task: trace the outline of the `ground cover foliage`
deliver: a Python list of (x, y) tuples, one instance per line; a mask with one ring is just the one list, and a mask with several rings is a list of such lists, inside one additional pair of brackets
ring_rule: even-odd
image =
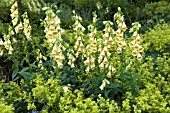
[[(72, 0), (68, 1), (62, 0), (58, 1), (38, 0), (29, 1), (22, 0), (12, 1), (0, 0), (1, 17), (0, 24), (0, 111), (3, 113), (19, 113), (17, 112), (30, 113), (34, 112), (41, 113), (65, 113), (69, 112), (74, 113), (120, 113), (118, 112), (126, 113), (157, 112), (166, 113), (170, 113), (170, 30), (168, 10), (169, 10), (169, 4), (168, 0), (153, 2), (149, 0), (133, 1), (117, 0), (114, 2), (111, 0), (95, 0), (92, 2), (89, 0)], [(142, 10), (140, 7), (144, 7)]]

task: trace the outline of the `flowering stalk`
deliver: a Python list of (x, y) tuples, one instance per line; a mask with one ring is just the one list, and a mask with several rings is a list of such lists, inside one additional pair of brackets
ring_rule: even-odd
[(86, 30), (85, 29), (81, 24), (80, 22), (82, 21), (82, 18), (74, 13), (76, 12), (74, 11), (73, 10), (74, 15), (73, 18), (75, 21), (74, 25), (73, 26), (74, 28), (73, 29), (75, 32), (75, 37), (76, 41), (74, 47), (74, 48), (76, 52), (75, 56), (77, 57), (82, 53), (84, 53), (84, 48), (85, 48), (83, 43), (83, 39), (84, 33), (82, 33)]
[(62, 62), (65, 58), (62, 52), (65, 51), (65, 47), (62, 44), (62, 40), (61, 35), (64, 31), (61, 27), (60, 29), (60, 24), (61, 22), (57, 15), (52, 11), (53, 10), (47, 7), (44, 7), (43, 10), (46, 10), (46, 14), (45, 23), (44, 22), (45, 29), (44, 31), (46, 34), (47, 41), (49, 45), (49, 48), (47, 49), (51, 50), (51, 55), (50, 55), (52, 58), (53, 59), (57, 62), (58, 68), (62, 68), (63, 66)]

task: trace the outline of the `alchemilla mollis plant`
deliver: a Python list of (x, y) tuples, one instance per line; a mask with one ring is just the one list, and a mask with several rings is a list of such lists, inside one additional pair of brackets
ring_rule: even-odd
[[(123, 14), (120, 7), (118, 7), (118, 12), (114, 14), (114, 21), (103, 21), (104, 28), (102, 31), (96, 27), (99, 19), (94, 11), (93, 14), (93, 18), (91, 23), (87, 28), (83, 26), (83, 20), (73, 9), (73, 14), (72, 19), (74, 23), (70, 26), (71, 30), (63, 29), (61, 26), (62, 20), (60, 19), (58, 14), (62, 12), (49, 7), (44, 7), (42, 10), (45, 14), (41, 21), (41, 34), (37, 35), (29, 19), (30, 15), (26, 12), (19, 14), (18, 3), (14, 2), (10, 9), (11, 13), (11, 25), (9, 25), (7, 33), (4, 33), (2, 38), (0, 38), (0, 55), (9, 65), (12, 61), (11, 70), (8, 74), (11, 74), (12, 81), (8, 81), (2, 80), (0, 84), (0, 108), (3, 113), (21, 112), (60, 113), (64, 112), (65, 113), (71, 112), (72, 113), (86, 113), (90, 112), (94, 113), (107, 112), (105, 113), (133, 112), (137, 113), (146, 112), (170, 112), (170, 97), (169, 70), (170, 62), (169, 53), (154, 53), (154, 58), (144, 53), (144, 46), (147, 50), (148, 43), (146, 41), (150, 39), (145, 40), (140, 37), (140, 30), (141, 26), (139, 22), (132, 23), (131, 28), (128, 28), (126, 24), (126, 18)], [(166, 40), (165, 45), (167, 46), (169, 40)], [(151, 34), (157, 32), (152, 30)]]

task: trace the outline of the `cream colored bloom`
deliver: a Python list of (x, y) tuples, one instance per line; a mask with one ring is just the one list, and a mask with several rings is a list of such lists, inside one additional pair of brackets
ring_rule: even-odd
[(122, 47), (124, 50), (127, 46), (127, 45), (125, 41), (123, 41)]
[(113, 66), (111, 70), (112, 70), (112, 73), (115, 73), (117, 71)]
[(118, 35), (122, 32), (121, 31), (119, 28), (116, 32), (116, 35)]
[(108, 38), (109, 37), (109, 33), (105, 33), (103, 36), (104, 38)]
[(109, 71), (106, 76), (109, 78), (111, 78), (111, 71)]
[(48, 36), (46, 37), (52, 37), (53, 36), (53, 32), (52, 31), (48, 31), (46, 35)]
[(98, 63), (102, 63), (101, 62), (103, 58), (103, 56), (101, 54), (98, 58)]
[(133, 37), (135, 40), (138, 34), (136, 30), (135, 32), (134, 32), (132, 37)]
[(130, 47), (134, 47), (135, 45), (135, 41), (131, 41), (129, 44)]
[(103, 84), (99, 87), (102, 91), (106, 85), (106, 83), (101, 83)]
[(122, 48), (120, 47), (117, 48), (117, 53), (122, 53)]
[(90, 63), (90, 61), (88, 57), (87, 60), (84, 61), (85, 66), (86, 65), (89, 65)]
[(90, 69), (90, 67), (88, 66), (85, 71), (87, 72), (85, 73), (89, 73)]
[(94, 62), (92, 65), (91, 63), (91, 69), (94, 70), (95, 66)]
[(140, 43), (141, 41), (140, 35), (138, 34), (135, 40), (136, 43)]
[(63, 65), (61, 61), (57, 61), (58, 67), (58, 68), (62, 68), (63, 66)]
[(15, 26), (17, 24), (18, 20), (18, 18), (14, 17), (16, 18), (12, 19), (13, 26)]
[(142, 60), (143, 57), (142, 57), (140, 53), (138, 53), (137, 58), (138, 60)]
[(106, 56), (105, 55), (103, 62), (103, 64), (107, 64), (108, 62), (108, 60)]
[(141, 46), (140, 45), (138, 51), (141, 52), (145, 51), (143, 50), (145, 49)]
[(139, 50), (140, 46), (139, 44), (135, 44), (134, 48), (135, 50)]
[(103, 70), (104, 68), (104, 63), (102, 62), (99, 66), (100, 70)]
[(0, 45), (3, 45), (4, 44), (1, 38), (0, 40)]
[(123, 22), (122, 29), (124, 31), (128, 30), (127, 29), (125, 22)]
[(133, 50), (132, 53), (133, 56), (137, 56), (138, 55), (138, 51), (137, 50)]
[(68, 91), (68, 87), (66, 86), (63, 87), (64, 92), (67, 92)]

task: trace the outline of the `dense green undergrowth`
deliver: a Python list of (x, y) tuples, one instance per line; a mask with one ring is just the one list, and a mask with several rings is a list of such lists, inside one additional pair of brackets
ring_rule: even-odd
[[(94, 7), (88, 6), (89, 12), (82, 6), (90, 5), (88, 0), (81, 2), (77, 0), (72, 0), (74, 4), (70, 2), (60, 1), (56, 3), (46, 4), (47, 1), (39, 0), (31, 3), (22, 1), (24, 7), (21, 14), (18, 13), (19, 8), (16, 2), (5, 4), (0, 6), (2, 9), (5, 5), (9, 7), (8, 11), (2, 12), (0, 24), (0, 101), (0, 111), (3, 113), (16, 113), (21, 112), (26, 113), (30, 112), (47, 113), (90, 113), (130, 113), (153, 112), (170, 113), (170, 31), (170, 27), (166, 10), (168, 2), (164, 1), (153, 3), (147, 3), (141, 15), (135, 19), (130, 17), (126, 17), (131, 11), (134, 7), (127, 2), (122, 9), (118, 8), (118, 12), (112, 13), (110, 8), (106, 13), (110, 14), (105, 17), (105, 12), (100, 11), (92, 12)], [(137, 22), (133, 21), (145, 17), (146, 20), (151, 19), (156, 16), (149, 14), (153, 13), (159, 17), (158, 20), (163, 19), (165, 21), (156, 21), (153, 18), (153, 23), (145, 25), (146, 21), (141, 20), (142, 26)], [(95, 0), (93, 4), (103, 5), (101, 7), (112, 6), (116, 9), (121, 2), (114, 3), (110, 1), (105, 2), (100, 0), (101, 4)], [(131, 10), (123, 15), (123, 13), (127, 7)], [(74, 12), (70, 6), (77, 6)], [(139, 2), (136, 0), (135, 5), (139, 7)], [(151, 7), (156, 7), (156, 10), (148, 9)], [(5, 18), (7, 14), (11, 19)], [(106, 21), (109, 17), (114, 19)], [(146, 2), (140, 1), (142, 5)], [(31, 8), (38, 9), (33, 11)], [(54, 7), (57, 4), (59, 8)], [(143, 34), (139, 34), (141, 30)], [(52, 6), (50, 7), (43, 7), (45, 6)]]

